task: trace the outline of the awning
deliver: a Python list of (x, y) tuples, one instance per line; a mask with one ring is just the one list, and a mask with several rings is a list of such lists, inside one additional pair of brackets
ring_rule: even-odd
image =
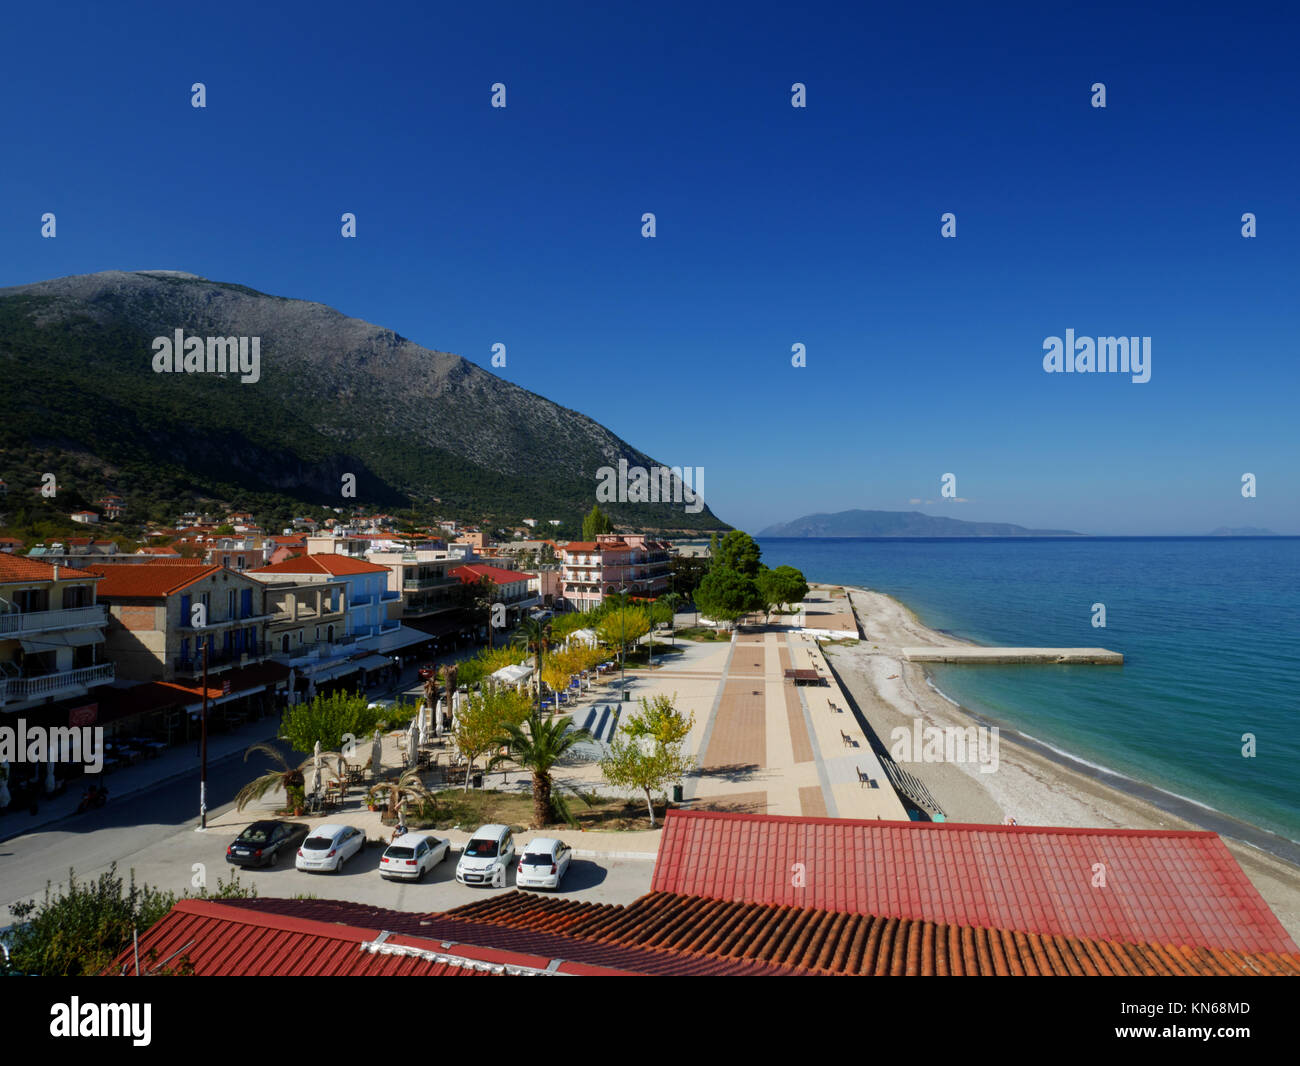
[(353, 660), (353, 665), (360, 669), (367, 670), (389, 667), (393, 665), (391, 660), (384, 656), (376, 654), (369, 654), (362, 658)]
[(104, 636), (101, 631), (94, 629), (81, 629), (52, 632), (19, 640), (25, 653), (37, 653), (63, 647), (77, 647), (104, 642)]
[(532, 666), (525, 664), (514, 664), (502, 668), (490, 675), (491, 679), (506, 684), (515, 684), (531, 676), (533, 672)]
[(395, 630), (381, 634), (366, 650), (380, 654), (400, 649), (415, 644), (426, 642), (433, 639), (429, 634), (404, 626), (400, 626)]

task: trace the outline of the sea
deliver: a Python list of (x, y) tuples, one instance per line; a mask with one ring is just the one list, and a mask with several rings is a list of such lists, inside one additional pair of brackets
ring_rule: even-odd
[[(929, 627), (984, 645), (1102, 647), (1125, 654), (1123, 666), (991, 665), (935, 665), (927, 670), (939, 692), (992, 724), (1001, 724), (1076, 762), (1117, 775), (1138, 794), (1155, 792), (1266, 831), (1295, 846), (1300, 840), (1300, 538), (1092, 538), (864, 539), (759, 539), (766, 566), (795, 565), (811, 581), (858, 585), (889, 594), (904, 603)], [(1294, 860), (1297, 849), (1251, 841)]]

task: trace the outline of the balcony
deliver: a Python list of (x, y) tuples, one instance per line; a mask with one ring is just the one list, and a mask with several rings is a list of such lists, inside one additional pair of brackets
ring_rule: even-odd
[(435, 576), (437, 577), (417, 578), (413, 579), (407, 578), (403, 580), (403, 591), (416, 591), (461, 584), (457, 578), (449, 578), (445, 576)]
[(250, 614), (245, 616), (220, 619), (209, 618), (206, 625), (202, 627), (196, 627), (191, 625), (189, 617), (182, 618), (177, 628), (187, 631), (208, 630), (221, 629), (266, 621), (285, 620), (277, 611), (272, 613)]
[(402, 594), (401, 590), (387, 589), (381, 593), (380, 597), (381, 601), (391, 601), (400, 599)]
[[(267, 656), (266, 644), (255, 643), (246, 646), (242, 651), (215, 650), (208, 659), (207, 667), (211, 670), (231, 665), (240, 665), (246, 655), (250, 663)], [(177, 657), (173, 659), (173, 668), (176, 673), (189, 674), (201, 673), (203, 669), (202, 654), (198, 653), (190, 657)]]
[(375, 603), (375, 594), (364, 594), (349, 598), (349, 606), (353, 608), (368, 606)]
[(115, 675), (115, 666), (111, 662), (43, 675), (0, 678), (0, 703), (43, 698), (67, 696), (90, 686), (113, 682)]
[(40, 632), (69, 629), (90, 626), (101, 626), (107, 624), (107, 605), (95, 605), (80, 608), (0, 614), (0, 637), (10, 637)]

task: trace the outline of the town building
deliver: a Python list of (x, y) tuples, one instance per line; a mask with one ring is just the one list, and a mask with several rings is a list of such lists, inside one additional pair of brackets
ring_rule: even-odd
[(576, 610), (589, 610), (601, 604), (606, 596), (627, 593), (633, 596), (653, 598), (670, 591), (670, 545), (644, 534), (602, 534), (593, 541), (575, 541), (567, 543), (561, 550), (561, 594), (565, 603)]

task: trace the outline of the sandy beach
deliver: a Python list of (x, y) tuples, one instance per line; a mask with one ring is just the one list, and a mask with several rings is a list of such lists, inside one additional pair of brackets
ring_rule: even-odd
[[(941, 806), (948, 820), (998, 825), (1011, 816), (1021, 825), (1181, 830), (1210, 829), (1221, 834), (1232, 853), (1292, 937), (1300, 941), (1300, 867), (1262, 850), (1281, 843), (1234, 819), (1169, 801), (1166, 795), (1130, 782), (1124, 789), (1103, 780), (1110, 775), (1082, 764), (1068, 765), (1064, 758), (1025, 739), (1018, 742), (1000, 727), (997, 772), (982, 773), (977, 762), (910, 762), (902, 765), (922, 781)], [(925, 627), (905, 605), (882, 593), (845, 585), (866, 639), (858, 643), (826, 644), (825, 653), (864, 724), (886, 750), (892, 748), (891, 731), (900, 726), (912, 732), (916, 718), (926, 727), (967, 727), (980, 724), (980, 718), (946, 698), (929, 684), (923, 666), (902, 660), (901, 649), (908, 646), (960, 644), (964, 642)], [(1179, 813), (1161, 808), (1172, 805)]]

